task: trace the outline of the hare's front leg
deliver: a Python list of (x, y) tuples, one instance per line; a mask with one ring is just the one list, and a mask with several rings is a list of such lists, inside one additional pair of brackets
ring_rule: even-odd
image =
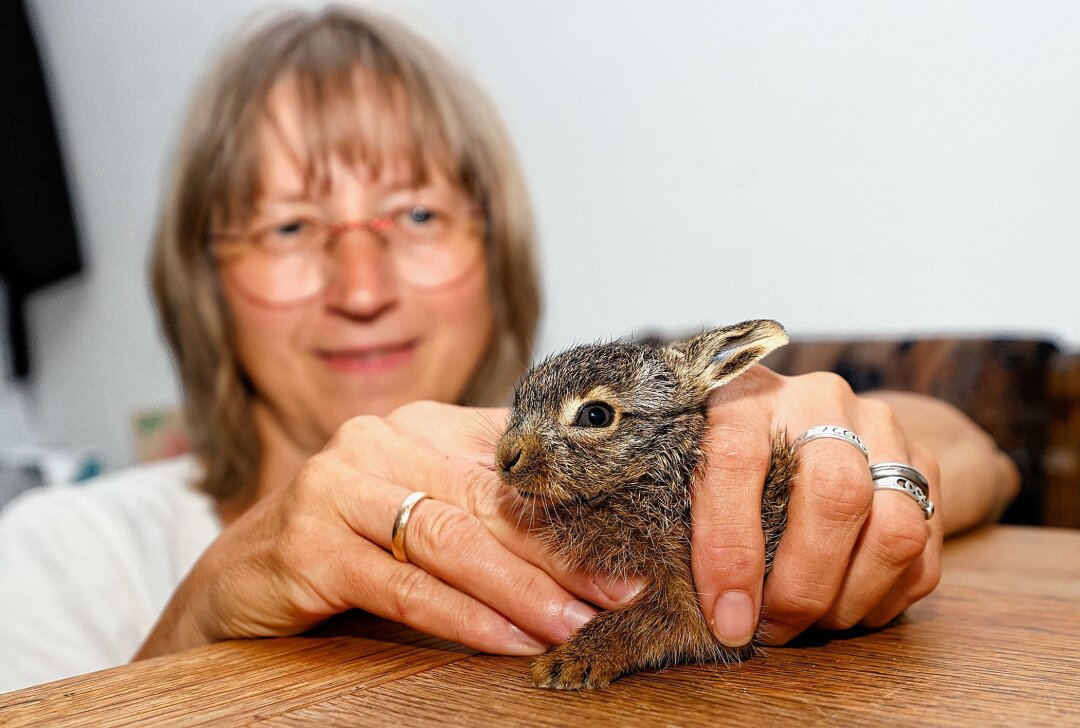
[(532, 667), (532, 679), (538, 687), (564, 689), (588, 689), (607, 686), (622, 674), (649, 668), (659, 668), (687, 658), (701, 659), (697, 653), (703, 648), (712, 649), (713, 642), (695, 601), (689, 608), (671, 609), (671, 604), (649, 595), (624, 608), (600, 613), (579, 630), (569, 642), (553, 649), (536, 660)]

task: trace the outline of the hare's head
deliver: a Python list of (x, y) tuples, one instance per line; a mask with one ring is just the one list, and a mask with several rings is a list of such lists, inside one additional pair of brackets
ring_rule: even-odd
[(788, 339), (782, 327), (774, 321), (759, 320), (707, 331), (685, 342), (664, 348), (621, 342), (576, 347), (543, 361), (528, 373), (517, 387), (506, 431), (496, 449), (496, 466), (502, 479), (523, 496), (550, 505), (590, 499), (626, 485), (669, 482), (672, 477), (683, 477), (704, 427), (706, 402), (710, 391), (734, 378)]

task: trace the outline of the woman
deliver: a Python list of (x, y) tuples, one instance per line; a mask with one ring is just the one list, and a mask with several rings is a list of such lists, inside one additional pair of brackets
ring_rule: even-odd
[[(563, 641), (597, 611), (632, 600), (637, 584), (568, 571), (550, 560), (500, 506), (505, 494), (487, 466), (504, 412), (470, 406), (501, 406), (528, 359), (538, 313), (532, 225), (524, 188), (496, 113), (470, 79), (399, 24), (357, 11), (339, 9), (274, 18), (232, 48), (209, 76), (189, 115), (156, 243), (152, 275), (161, 318), (180, 371), (195, 457), (116, 475), (78, 491), (52, 491), (23, 498), (0, 520), (0, 583), (13, 590), (0, 600), (4, 652), (0, 690), (229, 638), (296, 634), (346, 609), (358, 608), (482, 650), (522, 656)], [(861, 399), (833, 375), (784, 378), (759, 367), (719, 393), (711, 407), (705, 478), (694, 500), (694, 571), (704, 610), (719, 639), (734, 646), (748, 641), (762, 614), (770, 641), (779, 644), (810, 627), (880, 626), (935, 587), (943, 535), (991, 516), (1016, 487), (1013, 470), (984, 434), (951, 408), (922, 398), (888, 394)], [(807, 440), (786, 534), (764, 587), (759, 506), (771, 431), (782, 425), (796, 433), (831, 424), (860, 433), (868, 452), (853, 438)], [(927, 476), (940, 513), (929, 519), (907, 494), (876, 490), (866, 462), (908, 462)], [(415, 505), (396, 549), (391, 534), (414, 490), (431, 496)]]

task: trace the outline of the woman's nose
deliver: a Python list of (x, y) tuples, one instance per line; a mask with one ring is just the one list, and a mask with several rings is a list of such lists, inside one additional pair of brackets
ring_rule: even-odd
[(326, 299), (328, 305), (348, 315), (363, 318), (373, 318), (396, 302), (398, 289), (393, 264), (383, 239), (369, 230), (350, 228), (338, 234), (327, 248), (324, 274), (327, 278)]

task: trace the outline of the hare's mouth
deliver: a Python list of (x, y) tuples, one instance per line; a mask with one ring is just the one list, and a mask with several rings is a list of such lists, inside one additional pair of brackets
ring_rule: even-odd
[(548, 481), (534, 472), (526, 472), (510, 473), (505, 471), (500, 474), (504, 484), (524, 501), (531, 503), (542, 503), (547, 505), (559, 499)]
[(546, 491), (540, 490), (531, 490), (515, 485), (513, 489), (523, 501), (533, 504), (541, 504), (545, 506), (549, 505), (552, 500), (552, 495)]
[(517, 493), (521, 497), (528, 500), (534, 500), (544, 498), (545, 494), (539, 490), (532, 490), (519, 483), (512, 484), (513, 491)]

